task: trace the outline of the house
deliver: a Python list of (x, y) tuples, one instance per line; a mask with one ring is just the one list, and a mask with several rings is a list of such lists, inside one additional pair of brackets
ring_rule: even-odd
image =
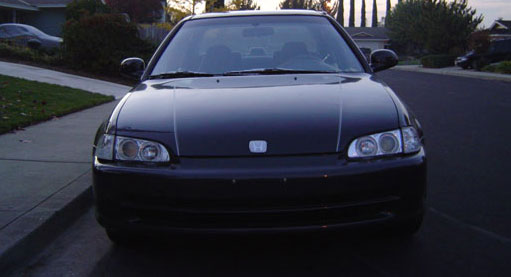
[(371, 50), (368, 52), (378, 49), (385, 49), (389, 44), (390, 39), (387, 35), (387, 29), (383, 27), (344, 27), (344, 28), (352, 38), (359, 47), (360, 49), (365, 48)]
[(494, 21), (494, 22), (489, 29), (490, 37), (491, 40), (507, 39), (511, 39), (511, 20), (505, 20), (499, 19)]
[(33, 26), (50, 35), (56, 36), (60, 36), (62, 25), (65, 23), (66, 17), (65, 18), (66, 6), (74, 0), (0, 0), (0, 23), (21, 23)]
[(26, 14), (34, 13), (39, 10), (35, 7), (26, 2), (19, 0), (0, 0), (0, 23), (19, 23), (23, 19)]

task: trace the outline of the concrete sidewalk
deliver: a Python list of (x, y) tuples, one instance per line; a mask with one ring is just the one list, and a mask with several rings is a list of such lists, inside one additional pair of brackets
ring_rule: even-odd
[(131, 87), (109, 82), (69, 74), (22, 64), (3, 62), (0, 61), (0, 74), (3, 75), (15, 77), (47, 83), (61, 85), (93, 92), (100, 93), (106, 95), (111, 95), (118, 99), (122, 98), (131, 88)]
[[(35, 254), (70, 224), (78, 216), (91, 205), (91, 156), (92, 144), (97, 127), (110, 113), (118, 101), (109, 103), (29, 127), (22, 131), (0, 135), (0, 272), (4, 273), (21, 261)], [(127, 92), (130, 88), (94, 80), (46, 70), (34, 74), (33, 67), (16, 66), (19, 77), (39, 75), (54, 79), (52, 83), (74, 87), (84, 86), (87, 91), (87, 86), (97, 88), (102, 87), (102, 93), (116, 92), (116, 96), (120, 97)], [(5, 69), (0, 62), (0, 75)]]
[(402, 66), (397, 66), (392, 69), (407, 71), (427, 73), (434, 74), (449, 75), (453, 76), (474, 78), (490, 80), (504, 81), (511, 82), (511, 75), (507, 74), (501, 74), (495, 73), (483, 72), (472, 70), (464, 70), (458, 67), (436, 68), (424, 68), (420, 65), (400, 65)]

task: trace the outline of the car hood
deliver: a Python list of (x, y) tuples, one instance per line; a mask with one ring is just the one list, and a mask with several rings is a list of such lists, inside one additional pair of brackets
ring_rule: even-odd
[(310, 74), (304, 75), (247, 76), (177, 79), (163, 82), (154, 80), (142, 83), (134, 90), (124, 104), (117, 118), (117, 133), (127, 135), (152, 133), (150, 137), (164, 143), (180, 156), (235, 156), (262, 155), (251, 153), (249, 147), (250, 140), (263, 140), (267, 142), (267, 151), (264, 155), (316, 154), (342, 152), (350, 141), (358, 136), (398, 128), (399, 124), (395, 105), (382, 83), (378, 82), (369, 74), (334, 75), (330, 74)]

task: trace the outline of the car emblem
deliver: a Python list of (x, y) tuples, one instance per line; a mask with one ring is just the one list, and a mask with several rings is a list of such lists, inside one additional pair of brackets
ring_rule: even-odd
[(252, 153), (265, 153), (267, 150), (267, 142), (263, 140), (255, 140), (249, 142), (249, 148)]

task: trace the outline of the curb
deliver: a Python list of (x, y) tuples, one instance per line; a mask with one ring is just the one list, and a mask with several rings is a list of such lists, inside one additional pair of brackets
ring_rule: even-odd
[(77, 178), (31, 210), (17, 219), (6, 227), (0, 231), (0, 273), (5, 274), (16, 269), (19, 265), (32, 257), (41, 251), (48, 245), (73, 223), (75, 219), (87, 211), (92, 204), (92, 187), (91, 189), (92, 177), (91, 170), (89, 170)]
[(472, 78), (487, 80), (493, 80), (500, 81), (511, 82), (511, 75), (500, 74), (492, 73), (481, 72), (467, 71), (456, 71), (441, 69), (436, 69), (424, 68), (416, 66), (413, 67), (409, 66), (397, 66), (391, 69), (404, 71), (426, 73), (444, 75)]

